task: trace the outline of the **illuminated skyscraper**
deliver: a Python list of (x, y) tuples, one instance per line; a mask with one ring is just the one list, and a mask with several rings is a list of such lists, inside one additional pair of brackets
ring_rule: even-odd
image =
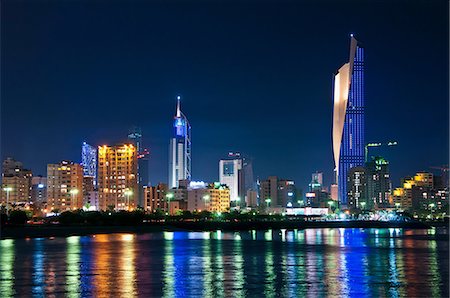
[(92, 177), (93, 179), (93, 185), (96, 186), (97, 178), (97, 149), (93, 146), (90, 145), (85, 142), (83, 142), (82, 147), (82, 160), (81, 164), (83, 167), (83, 176), (86, 177)]
[(191, 127), (185, 115), (181, 112), (180, 103), (180, 95), (177, 98), (177, 106), (176, 113), (173, 124), (173, 136), (170, 141), (169, 156), (169, 188), (178, 187), (179, 180), (187, 179), (191, 180)]
[(99, 146), (98, 151), (98, 179), (99, 201), (99, 206), (101, 210), (113, 209), (116, 210), (131, 210), (137, 207), (137, 202), (138, 191), (137, 182), (137, 156), (136, 147), (131, 144), (124, 144), (113, 146)]
[(357, 40), (351, 35), (350, 55), (349, 62), (344, 64), (339, 70), (334, 79), (334, 100), (333, 123), (333, 148), (335, 167), (336, 181), (338, 185), (338, 199), (342, 207), (347, 207), (347, 176), (350, 168), (364, 165), (364, 59), (364, 50), (359, 44)]

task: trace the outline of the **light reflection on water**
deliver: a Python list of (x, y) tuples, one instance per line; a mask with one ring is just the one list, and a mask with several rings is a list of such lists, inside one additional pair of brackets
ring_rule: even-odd
[(25, 296), (56, 296), (79, 297), (93, 296), (192, 297), (291, 297), (296, 296), (315, 297), (320, 296), (337, 297), (385, 296), (394, 297), (448, 297), (448, 237), (433, 239), (434, 230), (368, 229), (324, 229), (284, 230), (229, 232), (222, 231), (208, 232), (166, 232), (146, 234), (118, 234), (46, 239), (0, 240), (0, 297)]

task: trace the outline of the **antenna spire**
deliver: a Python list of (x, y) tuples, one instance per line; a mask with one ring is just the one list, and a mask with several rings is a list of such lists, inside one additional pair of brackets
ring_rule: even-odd
[(181, 117), (181, 113), (180, 102), (181, 96), (177, 96), (177, 106), (176, 117)]

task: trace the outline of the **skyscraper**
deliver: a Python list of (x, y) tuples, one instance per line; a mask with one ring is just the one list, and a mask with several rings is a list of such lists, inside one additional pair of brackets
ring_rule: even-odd
[(176, 113), (173, 124), (173, 136), (170, 140), (169, 157), (169, 188), (178, 187), (179, 180), (187, 179), (191, 180), (191, 127), (185, 115), (181, 112), (180, 103), (181, 96), (177, 96), (177, 106)]
[(144, 204), (144, 186), (147, 186), (149, 182), (149, 173), (148, 169), (149, 165), (148, 155), (149, 153), (147, 149), (144, 149), (142, 139), (142, 131), (140, 127), (133, 126), (129, 131), (128, 138), (130, 142), (134, 145), (137, 151), (137, 157), (138, 161), (137, 162), (138, 170), (137, 174), (138, 188), (138, 195), (137, 193), (138, 198), (137, 205), (143, 208)]
[(137, 155), (136, 148), (131, 144), (123, 144), (114, 146), (99, 146), (98, 151), (99, 159), (98, 174), (99, 206), (101, 210), (113, 209), (116, 210), (131, 210), (136, 208), (138, 191), (137, 182)]
[(344, 64), (339, 70), (334, 79), (334, 100), (333, 123), (333, 150), (335, 166), (336, 181), (338, 185), (338, 200), (342, 207), (347, 207), (347, 176), (350, 168), (364, 165), (364, 59), (364, 50), (355, 38), (351, 35), (350, 55), (349, 62)]
[(82, 147), (82, 159), (81, 164), (83, 167), (83, 176), (86, 177), (92, 177), (94, 187), (96, 186), (97, 180), (97, 149), (93, 146), (90, 145), (85, 142), (83, 142)]

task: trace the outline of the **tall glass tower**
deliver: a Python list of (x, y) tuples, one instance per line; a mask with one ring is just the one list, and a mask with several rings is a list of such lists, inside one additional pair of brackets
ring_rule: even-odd
[(97, 178), (97, 149), (94, 147), (90, 145), (85, 142), (83, 142), (82, 147), (82, 159), (81, 163), (83, 167), (83, 176), (86, 177), (92, 177), (94, 186), (96, 186)]
[(177, 98), (177, 106), (176, 113), (173, 124), (173, 136), (170, 140), (169, 155), (169, 188), (178, 187), (179, 180), (187, 179), (191, 180), (191, 127), (185, 115), (181, 112), (180, 103), (180, 95)]
[(347, 176), (351, 168), (364, 165), (364, 94), (364, 50), (355, 38), (351, 35), (350, 55), (349, 62), (344, 64), (338, 71), (334, 78), (334, 100), (333, 123), (333, 149), (335, 165), (336, 182), (338, 185), (338, 200), (342, 207), (347, 207)]

